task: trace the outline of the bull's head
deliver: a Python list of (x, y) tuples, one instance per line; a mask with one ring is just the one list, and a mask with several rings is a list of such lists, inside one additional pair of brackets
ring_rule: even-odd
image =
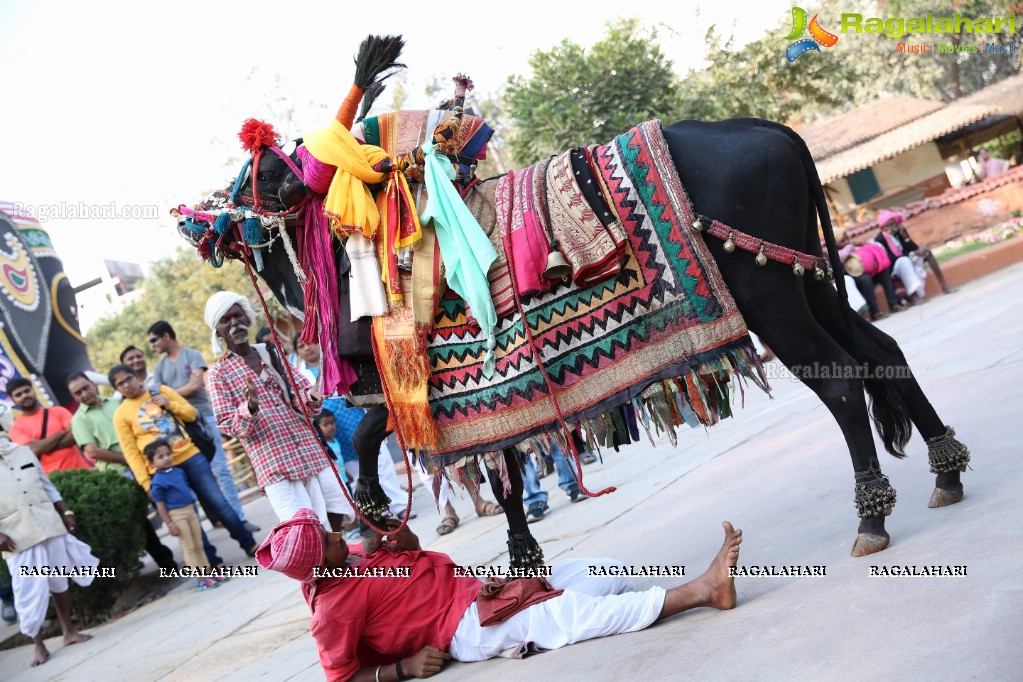
[(303, 291), (293, 263), (295, 237), (309, 193), (302, 179), (301, 160), (297, 152), (301, 139), (279, 148), (277, 135), (269, 125), (249, 119), (238, 136), (252, 156), (245, 164), (232, 186), (215, 192), (194, 208), (179, 207), (179, 233), (194, 245), (202, 256), (216, 265), (222, 258), (244, 259), (252, 265), (282, 305), (299, 318), (303, 318)]

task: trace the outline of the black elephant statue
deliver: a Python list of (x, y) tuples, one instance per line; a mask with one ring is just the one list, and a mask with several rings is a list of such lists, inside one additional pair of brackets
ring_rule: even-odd
[[(8, 380), (22, 375), (33, 381), (42, 404), (69, 404), (72, 399), (66, 388), (65, 379), (70, 374), (91, 368), (86, 342), (79, 328), (75, 295), (48, 234), (36, 219), (13, 204), (0, 203), (0, 288), (4, 296), (0, 299), (0, 313), (3, 323), (0, 329), (0, 381), (5, 387)], [(0, 394), (0, 399), (8, 400), (5, 391)]]

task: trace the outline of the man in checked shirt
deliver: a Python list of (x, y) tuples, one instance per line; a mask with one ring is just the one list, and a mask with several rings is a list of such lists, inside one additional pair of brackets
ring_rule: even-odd
[(272, 346), (249, 343), (249, 332), (256, 319), (249, 300), (233, 292), (219, 292), (210, 297), (205, 308), (205, 320), (212, 331), (212, 345), (215, 356), (221, 352), (221, 342), (226, 348), (224, 354), (207, 370), (206, 385), (219, 430), (237, 438), (250, 458), (258, 485), (263, 489), (279, 519), (291, 519), (299, 509), (308, 508), (315, 511), (325, 529), (340, 531), (347, 515), (354, 519), (354, 511), (343, 494), (332, 465), (302, 413), (299, 401), (304, 401), (311, 414), (319, 414), (322, 399), (312, 391), (312, 385), (298, 372), (293, 373), (299, 395), (294, 395), (286, 375), (285, 363)]

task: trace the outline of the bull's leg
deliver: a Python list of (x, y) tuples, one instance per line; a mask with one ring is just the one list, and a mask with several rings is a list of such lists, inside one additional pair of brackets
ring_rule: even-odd
[[(857, 364), (812, 316), (805, 299), (798, 293), (785, 299), (788, 304), (782, 305), (765, 300), (741, 308), (749, 325), (774, 351), (779, 359), (798, 378), (819, 397), (832, 414), (842, 431), (849, 449), (855, 474), (855, 489), (854, 500), (860, 519), (857, 538), (852, 549), (852, 556), (863, 556), (884, 550), (891, 540), (884, 526), (884, 517), (889, 514), (895, 502), (895, 491), (881, 471), (870, 430), (863, 383), (857, 376)], [(771, 294), (780, 298), (779, 290), (775, 289)]]
[[(377, 461), (381, 445), (390, 433), (387, 429), (388, 410), (383, 404), (371, 407), (353, 432), (353, 447), (358, 457), (360, 470), (353, 498), (358, 511), (378, 527), (382, 527), (384, 517), (389, 515), (390, 498), (383, 492), (377, 473)], [(371, 545), (379, 543), (379, 539), (364, 522), (360, 522), (360, 531), (366, 551), (374, 551)]]
[[(857, 315), (856, 324), (862, 333), (870, 358), (867, 362), (872, 370), (877, 365), (907, 370), (908, 376), (897, 376), (891, 380), (899, 393), (911, 420), (927, 443), (929, 460), (931, 472), (936, 474), (935, 487), (928, 506), (934, 508), (958, 503), (963, 498), (963, 488), (959, 474), (965, 471), (970, 459), (969, 451), (966, 445), (956, 439), (954, 429), (943, 422), (910, 371), (905, 357), (895, 340)], [(878, 362), (877, 356), (884, 358), (883, 364)]]
[(488, 479), (496, 499), (504, 511), (508, 524), (509, 567), (514, 571), (530, 571), (544, 568), (544, 558), (542, 550), (529, 531), (523, 504), (523, 483), (517, 455), (510, 449), (504, 451), (504, 459), (511, 488), (506, 495), (500, 474), (488, 468)]

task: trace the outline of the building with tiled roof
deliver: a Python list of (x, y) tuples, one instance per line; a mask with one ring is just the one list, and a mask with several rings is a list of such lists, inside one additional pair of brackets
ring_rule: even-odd
[(800, 132), (807, 143), (813, 156), (832, 211), (841, 222), (862, 207), (873, 209), (895, 206), (941, 194), (946, 189), (974, 180), (969, 162), (975, 146), (1016, 129), (1023, 131), (1023, 74), (1018, 74), (963, 98), (947, 103), (904, 97), (892, 97), (880, 99)]

